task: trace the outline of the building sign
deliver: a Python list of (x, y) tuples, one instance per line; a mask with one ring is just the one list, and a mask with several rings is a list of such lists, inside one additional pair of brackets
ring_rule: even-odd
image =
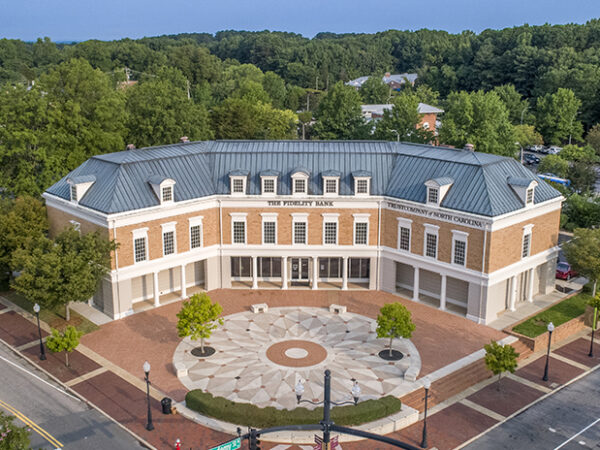
[(268, 206), (283, 207), (296, 207), (294, 208), (303, 207), (334, 207), (334, 201), (314, 200), (273, 200), (268, 202)]
[(480, 219), (471, 218), (460, 215), (440, 211), (432, 210), (426, 208), (408, 205), (387, 201), (386, 204), (387, 208), (405, 212), (425, 217), (463, 225), (475, 228), (483, 229), (488, 222)]

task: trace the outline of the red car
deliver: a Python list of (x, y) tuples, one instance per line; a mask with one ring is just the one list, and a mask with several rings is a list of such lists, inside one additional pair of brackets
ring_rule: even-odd
[(560, 262), (557, 264), (556, 271), (556, 278), (565, 280), (569, 280), (574, 277), (578, 275), (572, 268), (569, 263), (565, 262)]

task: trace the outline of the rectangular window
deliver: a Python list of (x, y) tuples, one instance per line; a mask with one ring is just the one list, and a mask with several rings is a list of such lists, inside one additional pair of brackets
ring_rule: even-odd
[(174, 243), (174, 233), (173, 231), (163, 232), (163, 252), (164, 256), (172, 254), (175, 252)]
[(522, 257), (522, 258), (526, 258), (526, 257), (530, 256), (531, 236), (531, 234), (526, 234), (523, 236)]
[(240, 178), (236, 178), (232, 180), (232, 189), (233, 193), (244, 193), (244, 180)]
[(534, 189), (532, 188), (526, 190), (526, 204), (531, 204), (533, 203)]
[(190, 245), (191, 249), (198, 248), (202, 246), (202, 244), (201, 225), (195, 225), (190, 228)]
[(428, 202), (433, 203), (438, 203), (438, 189), (434, 188), (428, 188)]
[(77, 186), (75, 185), (71, 185), (71, 200), (73, 201), (77, 201)]
[(338, 180), (336, 179), (326, 179), (325, 182), (325, 193), (330, 194), (336, 194), (338, 191)]
[(144, 237), (140, 238), (135, 238), (134, 242), (135, 262), (139, 262), (147, 260), (146, 259), (146, 239), (147, 238)]
[(465, 265), (466, 251), (466, 242), (464, 241), (458, 240), (454, 240), (454, 256), (453, 254), (454, 262), (455, 264), (463, 266)]
[(366, 245), (368, 242), (368, 222), (356, 222), (355, 225), (355, 245)]
[(294, 222), (294, 244), (305, 244), (307, 243), (307, 239), (306, 235), (307, 229), (306, 222)]
[(275, 193), (275, 180), (270, 178), (266, 179), (263, 179), (263, 194), (270, 193)]
[(294, 193), (306, 193), (306, 180), (302, 178), (300, 178), (294, 180)]
[(252, 269), (252, 262), (251, 257), (231, 257), (231, 276), (234, 278), (247, 277), (251, 277)]
[(410, 228), (402, 227), (400, 227), (399, 240), (399, 248), (400, 250), (409, 251), (410, 249)]
[(428, 233), (426, 233), (426, 256), (434, 258), (438, 257), (437, 256), (437, 235)]
[(337, 222), (326, 222), (324, 226), (324, 244), (337, 244)]
[(244, 244), (246, 243), (245, 234), (245, 222), (241, 221), (234, 221), (233, 224), (233, 243), (236, 244)]
[(359, 194), (368, 194), (369, 192), (369, 188), (368, 183), (369, 185), (369, 180), (365, 179), (358, 179), (356, 182), (356, 193)]
[(356, 279), (364, 279), (369, 278), (370, 274), (370, 258), (349, 258), (349, 278)]
[(341, 271), (342, 265), (341, 258), (318, 258), (319, 270), (319, 278), (342, 278)]
[(172, 193), (173, 193), (172, 188), (173, 190), (172, 186), (167, 186), (169, 187), (164, 187), (162, 190), (162, 201), (164, 202), (173, 200), (173, 196)]
[(265, 278), (281, 278), (281, 258), (259, 257), (257, 263), (258, 276)]
[(276, 222), (270, 221), (268, 222), (263, 222), (263, 244), (276, 244)]

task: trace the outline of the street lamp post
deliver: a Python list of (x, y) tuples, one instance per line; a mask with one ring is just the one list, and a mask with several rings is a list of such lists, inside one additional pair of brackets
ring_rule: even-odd
[(397, 138), (397, 142), (399, 142), (399, 140), (400, 136), (398, 131), (394, 129), (390, 129), (390, 131), (396, 134)]
[(550, 322), (547, 327), (548, 333), (549, 333), (548, 340), (547, 356), (545, 366), (543, 378), (543, 381), (548, 381), (548, 375), (549, 359), (551, 344), (552, 331), (553, 332), (555, 327), (554, 326), (552, 322)]
[(428, 404), (428, 400), (429, 390), (431, 386), (430, 380), (426, 378), (424, 383), (425, 395), (424, 416), (424, 420), (422, 434), (422, 441), (420, 445), (423, 449), (428, 447), (427, 440), (427, 420)]
[(145, 373), (145, 380), (147, 388), (147, 421), (146, 430), (150, 431), (154, 430), (154, 426), (152, 421), (151, 406), (150, 402), (149, 385), (150, 387), (149, 374), (151, 366), (147, 360), (143, 365), (143, 369)]
[(523, 119), (525, 111), (528, 109), (528, 106), (527, 106), (522, 110), (520, 120), (520, 125), (523, 125)]
[(522, 165), (523, 163), (523, 149), (522, 145), (518, 142), (515, 142), (515, 145), (519, 146), (520, 150), (520, 161)]
[(330, 411), (332, 406), (339, 406), (349, 404), (357, 405), (361, 390), (356, 380), (351, 390), (353, 401), (335, 402), (331, 401), (331, 374), (330, 370), (325, 370), (324, 377), (324, 400), (321, 402), (315, 402), (308, 400), (302, 400), (301, 398), (304, 392), (304, 387), (301, 381), (299, 380), (295, 387), (295, 391), (298, 404), (303, 403), (309, 403), (315, 405), (323, 405), (323, 420), (319, 423), (322, 425), (323, 433), (323, 442), (325, 445), (325, 449), (329, 450), (330, 436), (330, 428), (333, 423), (330, 419)]
[(589, 357), (593, 357), (593, 352), (594, 336), (594, 332), (596, 327), (597, 319), (597, 308), (594, 308), (592, 318), (592, 330), (590, 346), (590, 350), (588, 355)]
[(40, 322), (39, 316), (40, 308), (39, 304), (35, 303), (33, 309), (36, 315), (37, 321), (38, 331), (40, 346), (40, 352), (39, 359), (42, 360), (46, 360), (45, 349), (42, 339), (41, 331)]

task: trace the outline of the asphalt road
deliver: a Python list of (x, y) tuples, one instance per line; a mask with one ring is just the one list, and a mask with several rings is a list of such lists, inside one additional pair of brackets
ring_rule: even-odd
[(0, 342), (0, 411), (19, 417), (21, 424), (25, 424), (32, 430), (30, 434), (32, 448), (54, 449), (58, 448), (75, 449), (104, 449), (127, 450), (143, 448), (132, 436), (97, 411), (89, 407), (83, 402), (67, 393), (58, 385), (26, 361), (13, 353), (13, 352)]
[(550, 396), (489, 432), (465, 448), (470, 450), (489, 449), (551, 449), (580, 450), (600, 447), (600, 370), (596, 370), (556, 393)]

